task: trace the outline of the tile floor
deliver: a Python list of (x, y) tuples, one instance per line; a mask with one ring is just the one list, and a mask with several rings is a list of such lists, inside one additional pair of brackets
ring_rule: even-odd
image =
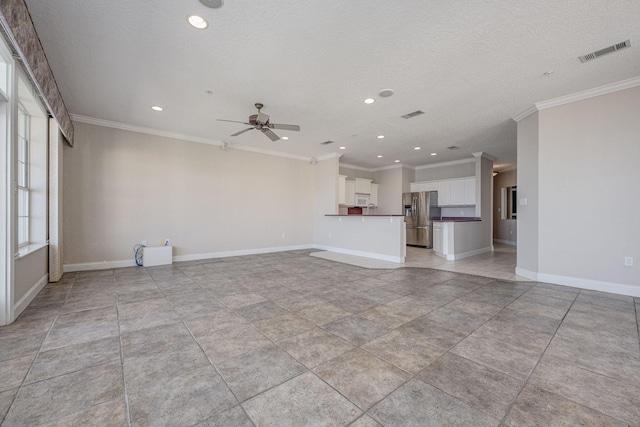
[(638, 337), (640, 299), (538, 283), (509, 281), (424, 268), (368, 269), (309, 256), (310, 251), (290, 252), (190, 262), (151, 268), (131, 268), (66, 274), (61, 282), (48, 284), (14, 324), (0, 328), (0, 418), (3, 426), (347, 426), (485, 426), (572, 425), (616, 426), (640, 425), (640, 353)]

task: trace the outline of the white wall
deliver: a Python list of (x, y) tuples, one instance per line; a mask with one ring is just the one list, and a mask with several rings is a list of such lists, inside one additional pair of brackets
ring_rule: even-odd
[(112, 261), (133, 260), (133, 246), (145, 239), (151, 247), (163, 239), (169, 238), (174, 248), (174, 257), (196, 256), (225, 252), (308, 245), (313, 241), (313, 166), (305, 161), (230, 149), (226, 152), (216, 146), (167, 138), (76, 122), (75, 146), (64, 148), (64, 263), (78, 268), (79, 264)]
[[(520, 146), (530, 145), (530, 156), (535, 153), (532, 141), (525, 142), (535, 135), (535, 115), (518, 124), (518, 184), (519, 198), (528, 197), (528, 207), (519, 206), (518, 219), (519, 250), (518, 267), (534, 271), (541, 280), (640, 296), (640, 229), (638, 222), (640, 203), (640, 86), (542, 110), (538, 114), (538, 167), (534, 168), (535, 158), (521, 156)], [(634, 267), (624, 267), (624, 256), (634, 257)], [(539, 203), (531, 194), (538, 185)], [(537, 247), (530, 230), (537, 228)], [(520, 137), (521, 129), (524, 137), (521, 145)], [(525, 245), (527, 252), (520, 253)]]
[(374, 179), (374, 172), (367, 170), (358, 169), (354, 168), (351, 168), (347, 166), (339, 166), (339, 175), (343, 175), (347, 176), (352, 179), (355, 178)]

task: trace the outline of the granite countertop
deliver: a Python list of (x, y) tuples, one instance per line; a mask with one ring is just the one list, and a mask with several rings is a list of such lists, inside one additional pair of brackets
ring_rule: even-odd
[(481, 221), (481, 218), (477, 217), (443, 217), (440, 219), (433, 219), (434, 222), (468, 222)]
[(325, 216), (333, 216), (337, 217), (348, 216), (356, 216), (363, 217), (361, 216), (376, 217), (402, 217), (405, 215), (401, 214), (379, 214), (375, 213), (377, 214), (325, 214)]

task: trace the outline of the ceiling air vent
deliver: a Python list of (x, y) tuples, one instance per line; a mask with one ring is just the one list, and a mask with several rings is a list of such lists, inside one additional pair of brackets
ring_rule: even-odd
[(329, 140), (327, 141), (322, 142), (319, 144), (324, 145), (328, 145), (334, 143), (334, 141)]
[(425, 112), (418, 110), (404, 115), (402, 117), (406, 119), (409, 119), (419, 115), (425, 114), (423, 113)]
[(621, 42), (616, 44), (599, 50), (579, 57), (580, 61), (583, 63), (597, 58), (601, 56), (606, 55), (631, 46), (630, 40), (625, 40), (627, 41)]
[(455, 150), (459, 149), (459, 147), (454, 145), (454, 146), (445, 147), (448, 149), (451, 150)]

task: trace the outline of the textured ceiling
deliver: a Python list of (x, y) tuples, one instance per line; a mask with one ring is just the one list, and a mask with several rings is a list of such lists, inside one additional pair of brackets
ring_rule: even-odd
[[(69, 111), (76, 115), (191, 136), (195, 138), (259, 148), (313, 158), (339, 151), (343, 163), (369, 168), (390, 167), (397, 158), (405, 165), (415, 166), (469, 158), (472, 152), (484, 151), (496, 157), (496, 166), (505, 169), (516, 164), (516, 123), (510, 118), (538, 102), (601, 86), (640, 75), (640, 2), (636, 0), (540, 0), (533, 2), (470, 0), (425, 1), (333, 0), (324, 1), (292, 0), (227, 0), (221, 9), (209, 9), (196, 0), (63, 0), (25, 0)], [(300, 124), (301, 132), (277, 131), (291, 139), (272, 142), (255, 130), (236, 137), (228, 136), (246, 127), (241, 124), (218, 122), (217, 118), (246, 121), (256, 102), (265, 103), (264, 111), (275, 123)], [(631, 48), (582, 64), (576, 57), (631, 38)], [(208, 19), (209, 29), (199, 31), (187, 25), (186, 16), (196, 13)], [(406, 121), (400, 116), (419, 109), (427, 113)], [(389, 88), (396, 92), (392, 97), (380, 98), (377, 92)], [(152, 104), (165, 107), (161, 114), (150, 110)], [(367, 106), (361, 101), (372, 96), (377, 102)], [(446, 150), (450, 145), (460, 146), (460, 150)], [(336, 144), (319, 145), (329, 139)], [(551, 78), (543, 74), (553, 69)]]

